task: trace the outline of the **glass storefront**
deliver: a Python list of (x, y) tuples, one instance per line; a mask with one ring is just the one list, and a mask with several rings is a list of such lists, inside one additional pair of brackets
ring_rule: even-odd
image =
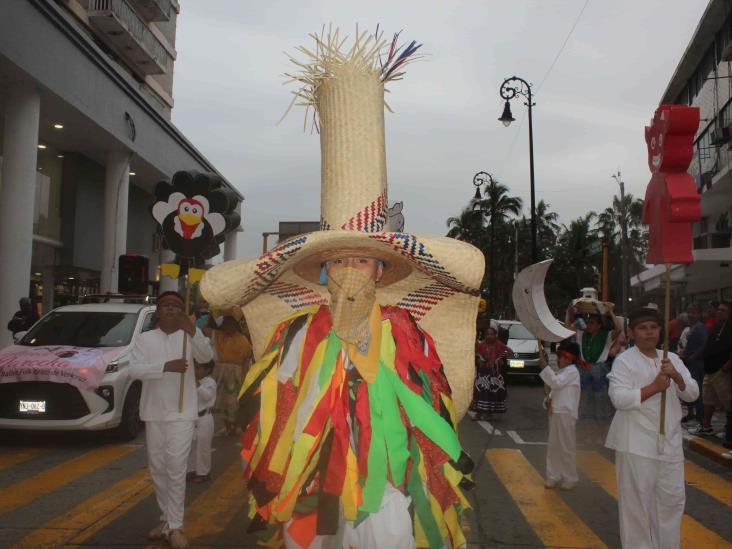
[(63, 162), (63, 153), (50, 146), (43, 145), (45, 148), (38, 150), (33, 232), (36, 235), (57, 241), (61, 241), (61, 189)]

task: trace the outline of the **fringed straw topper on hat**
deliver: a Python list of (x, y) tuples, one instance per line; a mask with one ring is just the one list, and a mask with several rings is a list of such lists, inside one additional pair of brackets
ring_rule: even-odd
[(201, 284), (203, 295), (214, 306), (242, 305), (251, 333), (256, 356), (260, 353), (272, 328), (285, 317), (309, 305), (329, 303), (327, 288), (317, 283), (322, 261), (343, 255), (373, 257), (385, 262), (383, 280), (377, 285), (377, 299), (381, 305), (397, 305), (406, 309), (434, 339), (452, 389), (458, 415), (462, 417), (470, 401), (474, 371), (475, 322), (484, 267), (483, 254), (472, 245), (449, 238), (384, 231), (387, 215), (387, 181), (384, 124), (384, 85), (403, 78), (405, 65), (414, 60), (420, 45), (413, 41), (407, 46), (398, 46), (398, 34), (390, 41), (384, 40), (382, 33), (371, 34), (357, 31), (350, 47), (337, 29), (330, 27), (319, 35), (313, 34), (314, 48), (299, 48), (306, 61), (291, 60), (301, 71), (288, 76), (288, 81), (301, 84), (291, 105), (306, 106), (306, 118), (319, 133), (321, 145), (321, 230), (289, 239), (257, 259), (229, 261), (210, 269)]

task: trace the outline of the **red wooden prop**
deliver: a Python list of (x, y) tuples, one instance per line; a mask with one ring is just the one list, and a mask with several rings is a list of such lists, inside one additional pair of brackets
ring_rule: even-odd
[(675, 263), (693, 263), (691, 224), (701, 218), (700, 197), (693, 177), (686, 172), (693, 155), (693, 140), (699, 124), (699, 108), (682, 105), (661, 105), (656, 111), (650, 127), (645, 127), (645, 138), (648, 149), (648, 162), (652, 175), (646, 190), (643, 217), (643, 222), (649, 226), (649, 248), (646, 262), (650, 264)]

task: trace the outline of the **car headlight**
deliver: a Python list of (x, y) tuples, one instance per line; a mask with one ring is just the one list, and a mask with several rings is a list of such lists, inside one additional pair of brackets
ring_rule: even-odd
[(119, 367), (119, 362), (115, 360), (111, 362), (106, 366), (105, 373), (113, 373), (118, 371)]
[(114, 409), (114, 388), (111, 386), (101, 386), (96, 389), (96, 394), (103, 398), (107, 403), (107, 407), (103, 413), (106, 413)]

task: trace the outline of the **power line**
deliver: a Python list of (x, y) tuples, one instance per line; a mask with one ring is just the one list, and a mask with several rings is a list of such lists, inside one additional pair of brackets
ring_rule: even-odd
[(540, 89), (549, 76), (565, 48), (577, 25), (590, 0), (585, 0), (585, 2), (574, 22), (561, 47), (551, 64), (547, 72), (537, 87), (537, 91)]

